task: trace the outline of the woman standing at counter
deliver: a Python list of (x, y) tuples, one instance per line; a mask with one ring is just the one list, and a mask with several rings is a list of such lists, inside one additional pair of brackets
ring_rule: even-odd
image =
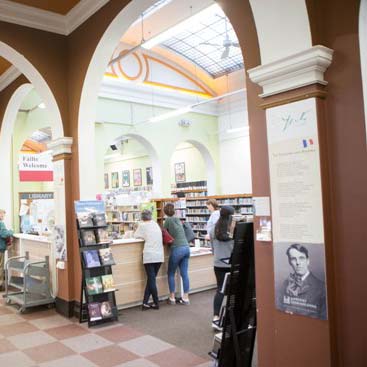
[[(143, 262), (147, 277), (147, 282), (144, 294), (142, 309), (143, 311), (151, 308), (155, 309), (159, 309), (158, 293), (156, 283), (156, 277), (161, 265), (164, 261), (164, 255), (162, 237), (162, 232), (158, 224), (152, 220), (152, 214), (150, 210), (143, 210), (141, 214), (141, 218), (143, 222), (139, 223), (137, 230), (135, 232), (135, 238), (140, 238), (144, 240), (143, 258)], [(152, 294), (153, 304), (149, 304), (149, 299)]]
[(4, 254), (6, 250), (6, 240), (7, 238), (12, 236), (14, 231), (6, 229), (6, 227), (3, 221), (6, 213), (4, 209), (0, 209), (0, 291), (4, 291), (4, 286), (3, 281), (4, 283)]
[(186, 238), (183, 226), (179, 218), (175, 217), (175, 209), (173, 203), (167, 203), (164, 208), (164, 212), (167, 216), (164, 223), (164, 228), (166, 228), (174, 240), (170, 247), (170, 252), (168, 268), (168, 279), (170, 295), (168, 302), (170, 304), (176, 304), (175, 295), (175, 274), (178, 267), (179, 267), (182, 279), (184, 292), (183, 297), (179, 299), (178, 303), (186, 305), (190, 304), (188, 295), (189, 289), (188, 264), (189, 264), (190, 250), (188, 242)]
[(221, 291), (226, 273), (230, 271), (230, 265), (223, 261), (224, 260), (230, 258), (233, 250), (234, 242), (228, 235), (228, 228), (230, 216), (234, 213), (234, 208), (230, 206), (223, 206), (220, 211), (220, 216), (214, 227), (209, 235), (212, 243), (214, 258), (214, 268), (217, 284), (217, 290), (214, 298), (213, 307), (213, 318), (212, 327), (220, 331), (220, 327), (215, 322), (219, 320), (220, 311), (224, 296)]
[(207, 223), (207, 227), (206, 229), (208, 234), (204, 237), (208, 240), (210, 240), (210, 234), (213, 229), (214, 229), (215, 225), (218, 220), (220, 216), (219, 203), (215, 200), (217, 199), (210, 198), (206, 203), (207, 208), (211, 214)]

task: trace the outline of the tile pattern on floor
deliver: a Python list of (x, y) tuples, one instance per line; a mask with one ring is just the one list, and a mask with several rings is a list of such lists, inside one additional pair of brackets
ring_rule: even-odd
[(86, 324), (79, 324), (77, 320), (64, 318), (53, 310), (46, 309), (31, 311), (25, 314), (18, 314), (16, 308), (5, 304), (0, 292), (0, 366), (7, 365), (22, 367), (68, 367), (72, 366), (85, 367), (94, 367), (98, 366), (111, 367), (163, 367), (167, 366), (184, 367), (191, 367), (212, 366), (211, 362), (150, 335), (146, 335), (140, 331), (120, 323), (116, 323), (100, 327), (88, 328)]

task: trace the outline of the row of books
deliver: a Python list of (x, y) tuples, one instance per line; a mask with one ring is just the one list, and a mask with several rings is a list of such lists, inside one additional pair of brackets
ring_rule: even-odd
[(240, 213), (243, 214), (253, 214), (253, 208), (251, 207), (243, 207), (240, 209)]
[(115, 288), (112, 274), (107, 274), (109, 275), (104, 275), (93, 277), (86, 278), (86, 284), (87, 292), (90, 296), (91, 295), (99, 294), (107, 292), (115, 291)]
[(193, 217), (195, 216), (191, 217), (188, 220), (189, 222), (194, 223), (207, 223), (207, 220), (204, 219), (206, 218), (202, 216), (200, 217)]
[(102, 248), (104, 249), (94, 250), (89, 250), (83, 251), (83, 255), (85, 267), (87, 268), (91, 268), (98, 267), (106, 265), (113, 265), (115, 264), (112, 253), (111, 248)]
[(201, 209), (187, 209), (187, 214), (205, 214), (210, 215), (210, 214), (209, 210), (203, 208)]
[(82, 213), (77, 213), (77, 216), (79, 227), (82, 228), (97, 226), (105, 226), (106, 224), (106, 218), (105, 213), (88, 213), (84, 212)]
[(106, 318), (110, 318), (113, 314), (113, 310), (111, 302), (107, 301), (103, 302), (93, 302), (88, 304), (88, 309), (90, 321), (95, 321), (100, 320)]
[(99, 228), (95, 230), (92, 229), (88, 230), (83, 230), (81, 233), (82, 239), (85, 246), (92, 245), (94, 245), (100, 243), (108, 242), (109, 238), (107, 230), (103, 228)]
[(228, 199), (217, 199), (218, 204), (221, 205), (252, 205), (253, 203), (252, 198), (230, 198)]

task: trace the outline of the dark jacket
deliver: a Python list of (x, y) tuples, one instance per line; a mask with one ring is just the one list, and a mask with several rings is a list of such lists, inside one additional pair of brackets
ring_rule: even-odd
[(13, 231), (11, 230), (7, 230), (5, 225), (3, 221), (0, 221), (0, 252), (5, 252), (6, 248), (6, 238), (9, 237), (13, 235)]
[(298, 284), (295, 279), (294, 274), (291, 274), (284, 282), (279, 294), (277, 301), (277, 305), (280, 310), (291, 313), (308, 316), (321, 319), (327, 319), (326, 304), (326, 298), (325, 283), (316, 277), (310, 272), (306, 279)]

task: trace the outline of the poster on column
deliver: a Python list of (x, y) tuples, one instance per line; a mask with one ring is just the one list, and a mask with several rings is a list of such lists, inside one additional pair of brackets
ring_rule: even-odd
[(267, 126), (273, 227), (274, 261), (276, 308), (288, 313), (323, 319), (327, 319), (325, 271), (324, 233), (319, 149), (317, 129), (316, 106), (316, 99), (309, 99), (267, 109)]

